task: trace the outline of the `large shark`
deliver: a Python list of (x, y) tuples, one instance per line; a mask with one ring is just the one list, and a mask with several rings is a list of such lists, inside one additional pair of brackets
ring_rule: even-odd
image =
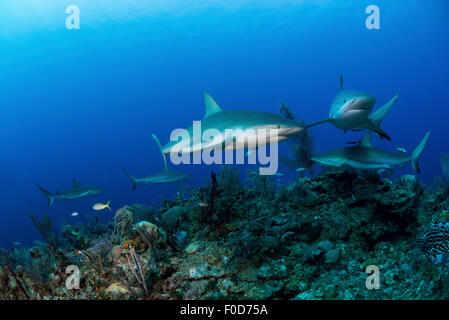
[(54, 194), (52, 194), (39, 185), (36, 185), (45, 196), (47, 197), (49, 206), (51, 206), (55, 200), (62, 200), (64, 201), (73, 199), (84, 198), (99, 194), (105, 190), (102, 188), (86, 186), (82, 186), (78, 183), (76, 179), (73, 179), (73, 188), (62, 192), (57, 192)]
[(150, 183), (155, 184), (161, 184), (172, 183), (180, 181), (188, 180), (191, 176), (190, 174), (178, 171), (171, 170), (168, 168), (166, 159), (165, 155), (162, 151), (162, 147), (158, 138), (154, 133), (152, 136), (161, 151), (164, 163), (164, 171), (152, 175), (146, 176), (142, 178), (136, 178), (131, 175), (124, 169), (123, 170), (126, 175), (133, 183), (133, 190), (135, 190), (138, 184), (141, 183), (146, 184)]
[(370, 170), (389, 169), (410, 162), (417, 173), (420, 173), (418, 161), (430, 136), (430, 132), (427, 132), (425, 136), (410, 156), (403, 153), (395, 153), (378, 149), (373, 147), (371, 141), (371, 132), (367, 131), (359, 145), (351, 147), (342, 148), (326, 152), (312, 157), (312, 160), (322, 165), (332, 167), (339, 167), (343, 168), (348, 167), (360, 170)]
[(307, 128), (315, 126), (319, 124), (328, 122), (331, 123), (338, 128), (346, 131), (349, 130), (359, 130), (368, 129), (374, 131), (382, 138), (391, 139), (387, 133), (380, 128), (380, 123), (379, 118), (383, 118), (388, 112), (398, 99), (399, 95), (394, 96), (389, 102), (372, 114), (371, 112), (377, 100), (371, 95), (359, 91), (351, 90), (343, 90), (343, 78), (341, 75), (340, 80), (340, 91), (333, 101), (330, 109), (329, 118), (308, 125)]
[[(287, 137), (296, 133), (305, 127), (299, 123), (275, 114), (264, 112), (240, 110), (223, 110), (209, 94), (203, 93), (206, 112), (204, 117), (200, 122), (200, 128), (198, 133), (199, 139), (195, 137), (195, 127), (191, 125), (185, 129), (189, 135), (188, 139), (181, 139), (181, 141), (170, 141), (162, 147), (163, 154), (178, 153), (193, 153), (220, 148), (222, 150), (255, 149), (262, 145), (284, 141)], [(202, 136), (205, 131), (210, 129), (220, 134), (206, 142), (202, 141)], [(244, 134), (232, 134), (240, 132)], [(242, 141), (242, 143), (236, 143), (236, 141)]]

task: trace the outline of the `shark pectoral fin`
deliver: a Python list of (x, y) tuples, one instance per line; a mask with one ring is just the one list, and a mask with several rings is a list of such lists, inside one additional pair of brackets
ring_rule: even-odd
[(391, 139), (389, 135), (375, 123), (371, 120), (369, 120), (363, 127), (363, 128), (368, 129), (377, 133), (381, 139), (385, 138), (386, 139), (390, 141), (391, 141)]
[(306, 125), (306, 129), (308, 129), (308, 128), (316, 126), (323, 123), (331, 122), (332, 120), (330, 118), (326, 118), (326, 119), (321, 120), (308, 125)]
[(380, 124), (388, 113), (392, 107), (397, 101), (399, 97), (398, 93), (388, 102), (383, 106), (374, 112), (369, 116), (369, 118), (372, 122), (378, 126), (380, 126)]
[(391, 141), (391, 139), (387, 133), (379, 127), (381, 123), (392, 107), (397, 101), (399, 97), (399, 95), (395, 95), (390, 101), (380, 108), (374, 112), (369, 116), (369, 121), (365, 127), (367, 129), (371, 130), (375, 132), (379, 135), (381, 139), (384, 138)]

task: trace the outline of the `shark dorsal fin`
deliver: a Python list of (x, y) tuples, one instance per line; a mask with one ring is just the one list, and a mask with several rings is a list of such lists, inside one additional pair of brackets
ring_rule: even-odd
[(371, 140), (371, 131), (367, 131), (363, 137), (360, 143), (360, 146), (372, 148), (373, 146)]
[(81, 186), (80, 185), (76, 179), (77, 178), (73, 178), (73, 188), (77, 188)]
[(152, 134), (152, 136), (159, 148), (161, 152), (164, 162), (164, 170), (167, 171), (168, 171), (167, 163), (165, 154), (162, 151), (162, 147), (160, 141), (156, 135), (157, 134)]
[(340, 91), (344, 90), (343, 89), (343, 75), (340, 75)]
[(222, 109), (217, 103), (209, 94), (205, 93), (203, 93), (203, 95), (205, 106), (205, 114), (204, 118), (205, 118), (211, 115), (222, 111)]

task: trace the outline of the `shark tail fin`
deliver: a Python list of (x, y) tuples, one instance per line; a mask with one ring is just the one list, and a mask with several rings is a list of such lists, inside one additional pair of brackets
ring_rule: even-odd
[(160, 149), (164, 162), (164, 168), (166, 172), (168, 169), (167, 164), (166, 157), (162, 150), (162, 146), (160, 142), (160, 141), (156, 135), (156, 134), (153, 133), (152, 136), (158, 146), (159, 150)]
[(326, 118), (326, 119), (321, 120), (308, 125), (306, 125), (306, 129), (307, 129), (314, 126), (324, 123), (331, 122), (331, 119), (330, 118)]
[(430, 131), (429, 133), (428, 131), (423, 139), (413, 152), (410, 158), (410, 161), (415, 171), (419, 174), (421, 173), (418, 161), (425, 147), (430, 135)]
[(54, 195), (49, 192), (39, 185), (37, 183), (36, 185), (39, 189), (44, 195), (45, 196), (47, 197), (48, 201), (48, 205), (51, 206), (53, 204), (54, 200)]
[(138, 183), (135, 178), (131, 175), (123, 168), (124, 169), (122, 169), (126, 176), (133, 182), (133, 186), (132, 190), (135, 190), (138, 184)]

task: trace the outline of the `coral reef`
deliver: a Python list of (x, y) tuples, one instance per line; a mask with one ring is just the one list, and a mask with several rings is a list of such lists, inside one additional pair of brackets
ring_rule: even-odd
[[(449, 223), (445, 212), (449, 196), (449, 189), (442, 185), (431, 189), (409, 174), (394, 181), (376, 174), (359, 175), (344, 171), (328, 171), (312, 178), (302, 177), (285, 186), (276, 186), (273, 178), (250, 174), (243, 180), (233, 167), (223, 167), (218, 174), (212, 173), (209, 180), (188, 197), (178, 196), (173, 200), (166, 200), (157, 208), (147, 208), (141, 205), (126, 206), (118, 210), (112, 222), (102, 222), (93, 216), (86, 224), (62, 225), (58, 237), (47, 214), (42, 221), (33, 216), (33, 221), (47, 243), (37, 242), (33, 248), (11, 250), (0, 263), (0, 299), (67, 299), (449, 299), (449, 270), (446, 262), (449, 245)], [(366, 289), (366, 267), (376, 265), (381, 273), (380, 289)], [(79, 268), (79, 289), (65, 285), (72, 275), (67, 268), (70, 264)]]

